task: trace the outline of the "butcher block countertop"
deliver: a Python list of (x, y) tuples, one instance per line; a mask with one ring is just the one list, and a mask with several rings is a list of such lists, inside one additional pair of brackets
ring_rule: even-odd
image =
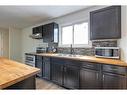
[(26, 65), (15, 61), (10, 60), (6, 58), (0, 57), (0, 89), (2, 89), (12, 85), (21, 81), (37, 74), (40, 70), (36, 68), (29, 66)]
[[(127, 63), (123, 61), (120, 60), (117, 60), (117, 59), (96, 58), (95, 56), (84, 56), (82, 55), (82, 56), (79, 55), (79, 56), (76, 56), (76, 57), (75, 56), (74, 57), (73, 56), (64, 56), (64, 55), (62, 56), (60, 54), (55, 53), (53, 54), (53, 53), (40, 53), (40, 54), (36, 54), (36, 53), (30, 53), (35, 55), (41, 55), (41, 56), (49, 56), (49, 57), (65, 58), (65, 59), (73, 59), (73, 60), (79, 60), (80, 61), (96, 62), (96, 63), (101, 63), (101, 64), (111, 64), (111, 65), (126, 66), (127, 67)], [(66, 54), (65, 55), (66, 55)]]

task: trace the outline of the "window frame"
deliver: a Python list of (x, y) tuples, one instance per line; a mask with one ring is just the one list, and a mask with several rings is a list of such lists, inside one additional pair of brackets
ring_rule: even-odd
[[(59, 45), (57, 46), (62, 47), (70, 47), (70, 44), (62, 44), (62, 28), (65, 27), (69, 26), (73, 26), (73, 33), (72, 31), (73, 35), (72, 33), (73, 38), (72, 42), (73, 40), (73, 42), (72, 46), (76, 48), (91, 48), (92, 46), (92, 42), (90, 40), (90, 26), (89, 28), (90, 25), (89, 20), (84, 20), (86, 21), (82, 21), (69, 24), (61, 25), (59, 31), (60, 29), (59, 33), (60, 31), (59, 36)], [(74, 25), (77, 24), (86, 23), (84, 22), (88, 22), (88, 44), (74, 44)]]

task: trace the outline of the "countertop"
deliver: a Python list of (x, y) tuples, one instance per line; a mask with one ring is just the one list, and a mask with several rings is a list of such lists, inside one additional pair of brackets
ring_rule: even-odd
[(82, 61), (94, 62), (104, 64), (108, 64), (122, 66), (127, 67), (127, 63), (123, 61), (116, 59), (112, 59), (102, 58), (98, 58), (94, 56), (82, 56), (84, 55), (75, 57), (71, 56), (59, 56), (59, 54), (55, 53), (39, 53), (41, 54), (34, 53), (30, 53), (30, 54), (44, 56), (54, 57), (61, 58), (70, 59)]
[(25, 65), (25, 64), (10, 60), (6, 58), (2, 57), (0, 57), (0, 89), (2, 89), (12, 85), (21, 81), (27, 78), (37, 74), (40, 70), (36, 68), (29, 66)]

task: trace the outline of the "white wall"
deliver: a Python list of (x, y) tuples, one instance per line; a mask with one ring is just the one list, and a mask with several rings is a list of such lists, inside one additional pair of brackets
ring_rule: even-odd
[(22, 51), (21, 47), (22, 45), (22, 38), (21, 40), (22, 36), (21, 34), (22, 34), (20, 29), (18, 29), (10, 27), (9, 30), (9, 58), (13, 60), (21, 62), (22, 60), (22, 55), (21, 57)]
[(36, 47), (39, 46), (47, 46), (47, 44), (42, 42), (44, 41), (42, 39), (40, 40), (33, 39), (28, 36), (31, 34), (32, 34), (32, 28), (26, 28), (22, 30), (22, 61), (24, 64), (25, 60), (25, 53), (34, 52), (36, 51)]
[(121, 58), (122, 60), (127, 62), (127, 6), (123, 6), (122, 8), (121, 19), (121, 25), (122, 33), (122, 37), (118, 42), (118, 44), (121, 49)]
[(8, 29), (4, 29), (0, 28), (0, 32), (2, 32), (3, 38), (3, 55), (1, 56), (9, 58), (9, 30)]

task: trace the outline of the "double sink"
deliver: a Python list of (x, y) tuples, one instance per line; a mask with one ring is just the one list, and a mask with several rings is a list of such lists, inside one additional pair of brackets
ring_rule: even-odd
[(83, 55), (72, 54), (68, 54), (58, 53), (59, 54), (54, 54), (54, 56), (65, 57), (82, 57)]

